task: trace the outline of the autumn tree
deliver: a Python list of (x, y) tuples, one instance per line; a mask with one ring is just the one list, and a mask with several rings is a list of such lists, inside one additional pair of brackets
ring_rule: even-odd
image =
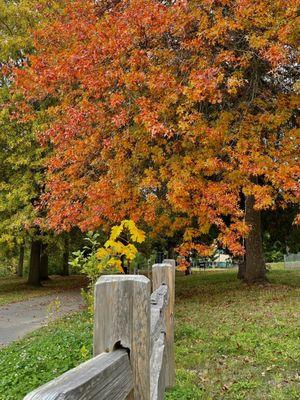
[(26, 235), (26, 226), (33, 220), (35, 212), (31, 199), (37, 196), (34, 186), (34, 173), (30, 173), (30, 166), (36, 159), (32, 146), (31, 123), (20, 125), (16, 122), (12, 122), (9, 103), (11, 99), (9, 91), (11, 84), (11, 69), (16, 66), (21, 67), (24, 61), (25, 54), (30, 52), (32, 48), (32, 40), (28, 34), (28, 26), (34, 22), (34, 15), (30, 10), (28, 2), (22, 1), (17, 3), (0, 1), (0, 13), (1, 17), (0, 32), (1, 86), (0, 90), (1, 104), (0, 127), (0, 184), (1, 188), (0, 195), (0, 241), (2, 249), (10, 249), (18, 245), (20, 249), (20, 253), (18, 269), (18, 275), (23, 275), (24, 249), (24, 242)]
[[(35, 208), (44, 187), (44, 158), (47, 150), (41, 147), (37, 140), (35, 126), (39, 121), (34, 122), (20, 116), (15, 106), (13, 73), (13, 69), (22, 69), (28, 60), (28, 55), (34, 51), (33, 37), (31, 29), (40, 21), (41, 16), (39, 8), (45, 1), (37, 2), (33, 0), (8, 1), (0, 0), (0, 101), (1, 105), (0, 114), (0, 238), (1, 252), (19, 247), (19, 262), (17, 272), (19, 276), (23, 276), (24, 251), (25, 241), (30, 242), (30, 253), (29, 284), (39, 285), (41, 279), (47, 278), (47, 268), (48, 264), (45, 240), (46, 234), (42, 236), (38, 221), (41, 216), (40, 209)], [(55, 2), (47, 2), (47, 8), (54, 6)]]
[(265, 281), (265, 270), (261, 234), (261, 211), (282, 208), (299, 201), (299, 136), (297, 114), (299, 84), (297, 80), (299, 27), (298, 19), (299, 0), (287, 0), (283, 8), (281, 0), (215, 0), (165, 1), (143, 0), (98, 2), (69, 0), (62, 9), (45, 20), (35, 32), (36, 53), (32, 55), (27, 69), (15, 71), (18, 90), (27, 100), (19, 106), (35, 121), (41, 113), (31, 105), (47, 100), (49, 105), (41, 111), (48, 119), (40, 134), (41, 142), (50, 142), (54, 152), (48, 160), (47, 194), (42, 198), (48, 209), (48, 222), (53, 228), (64, 230), (76, 225), (83, 229), (94, 229), (101, 225), (128, 218), (148, 224), (155, 231), (173, 233), (183, 231), (182, 254), (188, 254), (193, 250), (205, 255), (218, 245), (237, 255), (245, 252), (241, 238), (246, 238), (246, 266), (243, 278), (248, 282)]

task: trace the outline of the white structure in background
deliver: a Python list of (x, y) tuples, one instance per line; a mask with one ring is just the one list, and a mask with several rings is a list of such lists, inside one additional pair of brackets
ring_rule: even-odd
[(289, 254), (284, 256), (284, 263), (285, 269), (292, 269), (290, 270), (296, 269), (300, 269), (300, 253), (296, 253), (298, 254)]
[(224, 252), (223, 250), (217, 250), (213, 258), (213, 266), (216, 267), (226, 268), (227, 267), (232, 266), (233, 262), (232, 257)]

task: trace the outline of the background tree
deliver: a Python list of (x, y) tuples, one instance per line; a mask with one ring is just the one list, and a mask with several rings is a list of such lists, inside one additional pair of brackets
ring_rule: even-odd
[(3, 251), (17, 247), (20, 254), (19, 258), (18, 273), (21, 277), (23, 272), (25, 238), (30, 244), (30, 271), (28, 280), (30, 284), (39, 285), (41, 279), (47, 278), (47, 255), (45, 248), (47, 240), (43, 242), (37, 222), (41, 215), (40, 209), (36, 207), (40, 195), (44, 186), (44, 160), (46, 149), (41, 147), (36, 136), (35, 126), (33, 122), (20, 117), (13, 103), (13, 79), (12, 72), (13, 68), (22, 69), (27, 62), (28, 56), (34, 49), (31, 29), (37, 24), (41, 17), (39, 10), (43, 3), (47, 3), (47, 7), (51, 9), (57, 2), (37, 2), (32, 0), (8, 1), (0, 0), (0, 100), (1, 104), (0, 117), (0, 244)]
[(300, 251), (300, 227), (293, 223), (298, 212), (298, 206), (292, 206), (281, 210), (277, 210), (276, 214), (276, 218), (274, 218), (274, 213), (267, 211), (262, 214), (262, 224), (264, 243), (265, 254), (267, 262), (278, 261), (283, 261), (284, 254), (297, 253)]
[[(42, 134), (43, 141), (51, 141), (54, 151), (48, 162), (47, 194), (43, 197), (48, 207), (48, 221), (53, 228), (64, 230), (76, 225), (83, 229), (91, 229), (126, 218), (141, 221), (154, 229), (167, 230), (171, 234), (184, 229), (181, 253), (187, 255), (193, 250), (204, 255), (211, 253), (216, 243), (236, 255), (244, 253), (241, 238), (246, 237), (246, 254), (244, 279), (249, 282), (266, 280), (261, 233), (261, 210), (273, 210), (299, 201), (299, 132), (297, 128), (297, 92), (298, 0), (287, 0), (284, 8), (280, 0), (236, 0), (170, 1), (138, 0), (103, 3), (66, 1), (66, 6), (48, 18), (36, 32), (36, 54), (30, 57), (30, 67), (23, 71), (17, 71), (17, 87), (27, 100), (22, 106), (27, 113), (31, 106), (33, 120), (40, 117), (38, 111), (30, 105), (52, 99), (46, 113), (49, 119), (48, 130)], [(202, 242), (202, 236), (215, 238), (212, 243)]]

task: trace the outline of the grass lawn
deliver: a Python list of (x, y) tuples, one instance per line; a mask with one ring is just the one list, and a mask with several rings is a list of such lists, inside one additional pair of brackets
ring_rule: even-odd
[(252, 400), (271, 399), (278, 400), (282, 399), (291, 400), (300, 398), (300, 277), (300, 271), (275, 270), (268, 275), (272, 284), (265, 286), (249, 287), (235, 280), (235, 273), (231, 272), (198, 274), (191, 277), (181, 277), (177, 280), (176, 339), (177, 387), (167, 399), (247, 399)]
[[(227, 399), (254, 400), (275, 399), (298, 400), (300, 391), (300, 324), (300, 271), (285, 271), (277, 269), (269, 274), (271, 284), (265, 286), (249, 287), (235, 280), (235, 271), (206, 271), (186, 277), (182, 276), (177, 278), (176, 307), (176, 364), (177, 386), (166, 396), (167, 400)], [(0, 400), (19, 400), (25, 393), (76, 365), (91, 355), (92, 325), (85, 314), (80, 313), (38, 331), (27, 338), (0, 351)]]
[(65, 277), (57, 276), (51, 276), (49, 281), (43, 282), (43, 286), (39, 287), (33, 287), (26, 284), (26, 279), (14, 276), (2, 277), (0, 279), (0, 306), (3, 305), (32, 298), (55, 293), (56, 292), (64, 290), (70, 290), (83, 287), (86, 283), (85, 277), (78, 275), (73, 275)]

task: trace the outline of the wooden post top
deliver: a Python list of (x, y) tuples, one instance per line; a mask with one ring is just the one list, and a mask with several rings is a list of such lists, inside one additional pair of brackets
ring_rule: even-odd
[(150, 281), (149, 280), (146, 276), (142, 275), (103, 275), (97, 280), (96, 285), (106, 282), (126, 281), (130, 281), (130, 282), (134, 281), (138, 282), (142, 282), (146, 283)]

